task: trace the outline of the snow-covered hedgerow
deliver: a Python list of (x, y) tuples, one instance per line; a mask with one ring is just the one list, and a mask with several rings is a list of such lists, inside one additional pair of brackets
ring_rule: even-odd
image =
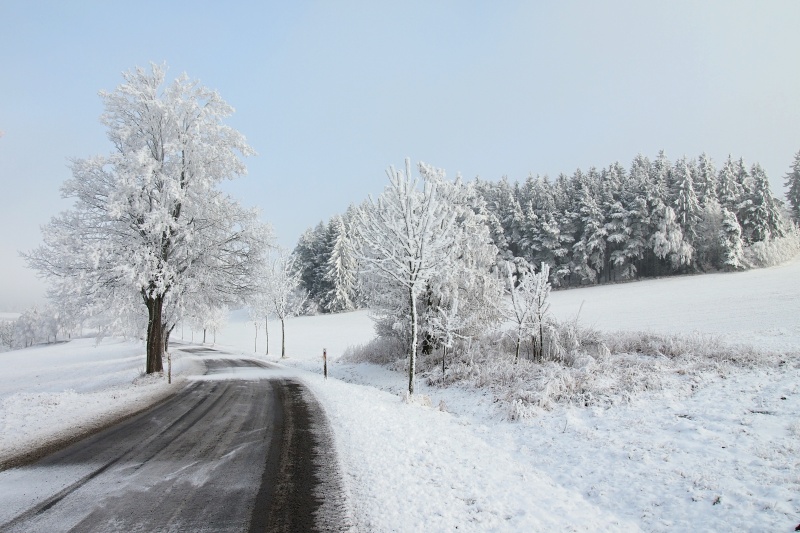
[(432, 366), (428, 373), (429, 385), (455, 385), (491, 389), (502, 410), (511, 419), (531, 418), (542, 410), (550, 410), (558, 404), (568, 404), (587, 407), (596, 406), (606, 407), (631, 401), (642, 392), (667, 391), (680, 397), (689, 395), (704, 381), (714, 376), (726, 375), (733, 366), (769, 365), (782, 364), (779, 354), (763, 354), (747, 346), (725, 346), (720, 340), (698, 335), (682, 336), (661, 336), (643, 333), (608, 335), (611, 350), (573, 354), (570, 360), (537, 362), (522, 360), (514, 365), (513, 354), (492, 349), (490, 345), (483, 344), (455, 361), (447, 368), (443, 380), (440, 366)]
[[(464, 342), (445, 358), (445, 372), (442, 373), (442, 350), (421, 357), (418, 376), (432, 386), (443, 387), (455, 386), (489, 390), (503, 415), (514, 420), (534, 417), (543, 410), (550, 410), (560, 403), (584, 407), (603, 407), (629, 403), (644, 392), (667, 391), (679, 397), (686, 397), (709, 379), (727, 375), (736, 367), (778, 366), (798, 355), (758, 350), (752, 346), (727, 343), (717, 336), (697, 333), (683, 334), (665, 334), (649, 332), (622, 332), (602, 333), (573, 321), (559, 323), (551, 320), (545, 331), (544, 361), (533, 361), (531, 346), (523, 346), (519, 361), (515, 364), (515, 339), (498, 332), (468, 343)], [(365, 362), (387, 366), (400, 372), (407, 371), (405, 345), (395, 339), (378, 337), (367, 344), (349, 348), (340, 360), (352, 363)]]
[(359, 363), (363, 362), (381, 365), (388, 365), (394, 363), (399, 359), (407, 356), (406, 352), (406, 345), (399, 339), (395, 337), (376, 337), (367, 343), (348, 347), (339, 359), (340, 362), (353, 363)]
[(767, 240), (755, 242), (745, 248), (744, 253), (745, 262), (753, 268), (761, 268), (779, 265), (786, 262), (800, 254), (800, 231), (797, 226), (790, 223), (785, 236)]

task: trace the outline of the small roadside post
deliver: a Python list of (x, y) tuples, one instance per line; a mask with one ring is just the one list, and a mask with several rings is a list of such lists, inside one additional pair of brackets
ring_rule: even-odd
[(324, 377), (327, 381), (327, 353), (325, 348), (323, 348), (323, 361), (324, 373)]

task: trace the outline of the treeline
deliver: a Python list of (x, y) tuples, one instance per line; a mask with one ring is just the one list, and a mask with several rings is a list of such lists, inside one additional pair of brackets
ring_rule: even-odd
[(77, 326), (73, 316), (66, 312), (57, 310), (51, 306), (40, 307), (34, 306), (27, 309), (14, 320), (0, 320), (0, 348), (9, 349), (25, 348), (41, 343), (48, 343), (57, 341), (59, 336), (66, 338), (70, 336)]
[(696, 159), (680, 158), (673, 165), (661, 151), (654, 161), (638, 155), (627, 170), (619, 162), (602, 169), (577, 170), (570, 176), (561, 173), (553, 182), (546, 177), (530, 177), (523, 183), (476, 181), (490, 213), (490, 227), (494, 241), (504, 258), (521, 257), (533, 264), (547, 263), (551, 268), (551, 281), (554, 286), (570, 286), (708, 270), (745, 268), (744, 247), (755, 242), (783, 236), (785, 231), (780, 202), (772, 195), (768, 178), (760, 165), (754, 164), (748, 169), (742, 159), (735, 161), (729, 157), (718, 172), (705, 153)]
[(359, 269), (355, 253), (355, 242), (353, 228), (356, 208), (351, 206), (344, 215), (336, 216), (326, 223), (320, 222), (316, 227), (306, 230), (300, 238), (293, 252), (294, 266), (300, 278), (300, 287), (307, 295), (305, 313), (326, 313), (350, 310), (360, 307), (362, 303), (358, 274)]
[[(561, 174), (554, 181), (545, 176), (531, 176), (523, 182), (474, 180), (472, 184), (480, 200), (471, 205), (485, 222), (500, 261), (523, 261), (531, 265), (547, 264), (550, 268), (550, 282), (555, 286), (578, 286), (636, 278), (718, 270), (733, 270), (751, 267), (745, 251), (755, 243), (766, 242), (784, 236), (789, 227), (783, 203), (772, 195), (767, 175), (758, 163), (749, 166), (730, 157), (718, 169), (705, 153), (694, 159), (683, 157), (671, 163), (662, 151), (652, 160), (639, 154), (627, 169), (618, 162), (601, 169), (577, 170), (571, 175)], [(354, 221), (358, 209), (352, 206), (346, 213), (305, 232), (293, 252), (302, 287), (308, 292), (309, 312), (333, 312), (357, 308), (362, 302), (356, 251), (358, 244)], [(797, 162), (795, 172), (787, 175), (787, 186), (800, 179)]]

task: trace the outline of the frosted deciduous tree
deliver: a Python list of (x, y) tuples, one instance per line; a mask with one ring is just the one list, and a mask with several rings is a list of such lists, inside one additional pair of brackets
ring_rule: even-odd
[(506, 318), (514, 323), (516, 340), (515, 355), (515, 363), (518, 362), (522, 339), (530, 336), (533, 342), (533, 356), (535, 360), (542, 360), (543, 356), (544, 336), (544, 329), (549, 306), (548, 300), (551, 287), (549, 282), (550, 268), (546, 263), (542, 263), (540, 273), (534, 273), (526, 264), (518, 262), (514, 265), (506, 263), (507, 284), (506, 288), (510, 296), (510, 305), (506, 312)]
[(357, 230), (362, 248), (359, 260), (374, 274), (393, 289), (404, 292), (406, 297), (410, 328), (409, 345), (409, 393), (413, 395), (418, 338), (418, 298), (437, 271), (447, 267), (448, 250), (454, 245), (456, 232), (454, 231), (456, 212), (442, 194), (443, 173), (421, 165), (422, 183), (411, 175), (411, 161), (406, 159), (404, 171), (390, 167), (387, 172), (390, 183), (376, 200), (371, 199), (358, 213)]
[[(123, 74), (124, 82), (112, 92), (100, 92), (105, 110), (101, 118), (114, 149), (110, 155), (74, 160), (71, 168), (73, 177), (62, 186), (62, 196), (75, 199), (74, 208), (53, 219), (43, 230), (44, 245), (27, 255), (29, 264), (51, 279), (55, 291), (63, 297), (77, 297), (96, 309), (129, 307), (135, 296), (147, 309), (147, 373), (159, 372), (170, 326), (164, 311), (171, 300), (174, 310), (181, 309), (181, 300), (198, 290), (207, 291), (212, 299), (235, 300), (250, 292), (253, 271), (262, 261), (267, 238), (254, 213), (246, 210), (215, 188), (221, 182), (247, 172), (240, 156), (254, 153), (241, 134), (222, 122), (234, 111), (218, 94), (183, 75), (165, 86), (166, 67), (152, 64), (149, 71), (139, 68)], [(173, 325), (178, 314), (172, 312)]]
[[(426, 286), (423, 297), (418, 303), (421, 321), (420, 332), (423, 337), (423, 351), (441, 346), (446, 349), (453, 348), (457, 339), (468, 339), (481, 334), (495, 325), (501, 316), (498, 306), (502, 293), (502, 285), (495, 275), (490, 272), (496, 263), (497, 249), (491, 240), (485, 204), (472, 184), (464, 184), (458, 178), (453, 182), (443, 180), (439, 188), (443, 199), (455, 213), (453, 245), (447, 250), (441, 265)], [(436, 173), (436, 170), (421, 164), (423, 175)]]
[(263, 300), (272, 314), (281, 321), (281, 358), (286, 357), (285, 328), (285, 321), (289, 318), (298, 315), (305, 301), (306, 294), (299, 289), (300, 281), (300, 276), (293, 264), (294, 258), (287, 250), (280, 249), (271, 253), (266, 262), (266, 269), (263, 275), (261, 289), (263, 293)]

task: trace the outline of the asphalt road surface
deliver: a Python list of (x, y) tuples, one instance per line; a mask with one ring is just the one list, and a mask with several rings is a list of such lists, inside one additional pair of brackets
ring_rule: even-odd
[(202, 348), (185, 348), (206, 357), (207, 379), (192, 382), (166, 401), (145, 412), (61, 450), (30, 465), (0, 473), (0, 532), (118, 531), (232, 531), (345, 531), (350, 529), (330, 435), (321, 408), (299, 382), (271, 376), (269, 365), (260, 361), (214, 358), (215, 352)]

